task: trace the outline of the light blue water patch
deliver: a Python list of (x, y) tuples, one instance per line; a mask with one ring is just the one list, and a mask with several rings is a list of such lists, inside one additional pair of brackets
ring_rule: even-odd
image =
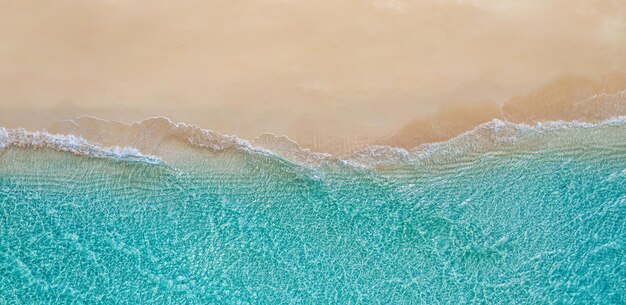
[(617, 304), (626, 302), (626, 151), (589, 146), (577, 149), (508, 153), (487, 153), (459, 162), (388, 171), (341, 168), (306, 169), (269, 157), (237, 157), (215, 154), (209, 164), (224, 164), (223, 169), (200, 163), (194, 171), (177, 171), (161, 166), (82, 157), (52, 151), (9, 148), (0, 154), (0, 304), (76, 303), (185, 304), (293, 304), (316, 303), (354, 304), (363, 303), (453, 304), (476, 303), (513, 304)]

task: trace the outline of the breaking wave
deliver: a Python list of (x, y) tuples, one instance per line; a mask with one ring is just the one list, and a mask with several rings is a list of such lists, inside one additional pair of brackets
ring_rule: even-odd
[(67, 120), (53, 127), (53, 131), (27, 131), (21, 128), (15, 129), (0, 128), (0, 150), (11, 147), (47, 148), (63, 152), (70, 152), (82, 156), (159, 164), (168, 163), (163, 157), (163, 142), (171, 140), (179, 141), (189, 146), (217, 152), (233, 151), (279, 158), (303, 166), (317, 166), (329, 163), (336, 163), (358, 168), (385, 168), (403, 166), (413, 166), (425, 161), (445, 162), (468, 155), (491, 151), (508, 151), (522, 148), (539, 147), (548, 143), (562, 142), (566, 145), (570, 145), (578, 139), (593, 139), (599, 137), (593, 133), (609, 130), (626, 134), (626, 116), (620, 116), (597, 123), (556, 121), (542, 122), (532, 125), (512, 122), (496, 119), (478, 126), (447, 141), (424, 144), (409, 150), (402, 148), (374, 145), (344, 156), (313, 152), (285, 136), (276, 136), (272, 134), (264, 134), (251, 140), (246, 140), (236, 136), (223, 134), (184, 123), (175, 123), (164, 117), (150, 118), (130, 125), (91, 117), (81, 117), (75, 120)]
[(164, 164), (158, 157), (143, 154), (135, 148), (129, 147), (116, 147), (104, 148), (88, 142), (84, 139), (73, 135), (51, 134), (44, 131), (30, 132), (21, 128), (15, 129), (8, 129), (0, 127), (0, 150), (12, 147), (32, 148), (36, 149), (45, 148), (51, 149), (62, 152), (69, 152), (77, 155), (98, 158), (109, 158), (124, 161), (139, 162), (143, 162), (151, 164)]

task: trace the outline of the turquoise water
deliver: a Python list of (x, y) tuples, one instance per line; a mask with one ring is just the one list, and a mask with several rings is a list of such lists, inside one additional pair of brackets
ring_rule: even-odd
[(499, 304), (622, 304), (626, 302), (626, 143), (618, 135), (612, 146), (600, 145), (591, 140), (508, 151), (488, 151), (444, 162), (429, 162), (393, 169), (372, 169), (333, 164), (310, 167), (297, 165), (276, 157), (239, 151), (198, 152), (186, 162), (168, 166), (81, 156), (55, 150), (9, 147), (0, 152), (0, 304), (78, 303), (183, 304), (304, 304), (309, 303), (440, 304), (488, 303)]

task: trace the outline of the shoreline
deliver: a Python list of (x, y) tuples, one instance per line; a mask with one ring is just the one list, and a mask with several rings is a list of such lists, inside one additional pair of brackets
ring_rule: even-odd
[[(618, 116), (598, 123), (575, 121), (550, 121), (533, 124), (516, 123), (497, 119), (481, 124), (446, 141), (423, 143), (411, 149), (391, 146), (372, 145), (345, 155), (336, 155), (311, 151), (285, 136), (277, 136), (268, 134), (249, 140), (234, 136), (225, 135), (184, 123), (175, 123), (164, 117), (151, 118), (128, 125), (118, 122), (111, 122), (91, 117), (84, 117), (75, 121), (65, 121), (71, 126), (77, 127), (72, 131), (53, 133), (43, 131), (31, 132), (21, 128), (15, 129), (0, 128), (0, 150), (16, 147), (21, 148), (50, 149), (88, 157), (114, 159), (121, 161), (136, 161), (160, 165), (185, 163), (190, 152), (198, 149), (217, 154), (236, 152), (248, 153), (262, 157), (276, 157), (300, 166), (311, 167), (333, 164), (343, 164), (355, 168), (389, 169), (415, 166), (424, 162), (446, 163), (487, 152), (539, 151), (548, 147), (566, 148), (575, 143), (590, 141), (605, 146), (616, 145), (615, 136), (626, 132), (626, 116)], [(588, 134), (585, 130), (592, 129)]]
[[(495, 119), (516, 123), (533, 124), (544, 121), (582, 121), (595, 123), (626, 114), (626, 75), (614, 74), (601, 79), (591, 79), (579, 77), (566, 77), (558, 79), (536, 90), (500, 103), (481, 101), (458, 103), (451, 103), (440, 106), (438, 110), (429, 114), (423, 114), (410, 121), (403, 121), (398, 118), (394, 126), (383, 129), (376, 127), (376, 121), (363, 128), (348, 127), (357, 124), (347, 115), (331, 114), (336, 119), (311, 118), (307, 121), (292, 124), (288, 129), (261, 129), (261, 126), (241, 132), (220, 123), (212, 124), (211, 120), (199, 121), (185, 115), (183, 111), (192, 112), (192, 109), (181, 108), (178, 115), (170, 116), (167, 112), (162, 115), (141, 117), (142, 111), (134, 111), (132, 107), (117, 109), (117, 113), (104, 109), (96, 109), (82, 108), (76, 105), (61, 105), (52, 110), (0, 106), (0, 126), (7, 128), (24, 128), (31, 131), (44, 130), (54, 133), (71, 134), (84, 132), (74, 130), (70, 122), (82, 121), (88, 125), (80, 128), (93, 130), (83, 135), (89, 138), (95, 130), (97, 124), (85, 120), (90, 118), (94, 121), (107, 124), (108, 131), (121, 130), (150, 118), (166, 117), (169, 122), (188, 122), (183, 124), (206, 130), (211, 130), (222, 135), (233, 135), (239, 138), (252, 140), (269, 135), (271, 139), (281, 137), (311, 151), (341, 156), (350, 154), (371, 146), (378, 145), (404, 148), (409, 150), (422, 144), (445, 141)], [(229, 122), (232, 126), (249, 123), (250, 119), (243, 112), (241, 116)], [(274, 120), (288, 122), (293, 119), (274, 114)], [(333, 121), (341, 117), (341, 122)]]

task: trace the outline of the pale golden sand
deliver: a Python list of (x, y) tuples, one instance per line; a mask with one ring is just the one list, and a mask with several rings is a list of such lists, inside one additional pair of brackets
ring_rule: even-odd
[(621, 91), (626, 88), (623, 76), (606, 76), (626, 68), (626, 2), (603, 0), (509, 1), (403, 0), (291, 1), (270, 0), (234, 1), (24, 1), (0, 1), (0, 126), (34, 129), (48, 128), (60, 120), (86, 115), (130, 123), (154, 116), (164, 116), (228, 134), (236, 134), (250, 139), (264, 132), (285, 135), (314, 150), (344, 153), (373, 143), (409, 147), (426, 142), (444, 140), (495, 117), (519, 122), (562, 119), (596, 120), (624, 113)]

